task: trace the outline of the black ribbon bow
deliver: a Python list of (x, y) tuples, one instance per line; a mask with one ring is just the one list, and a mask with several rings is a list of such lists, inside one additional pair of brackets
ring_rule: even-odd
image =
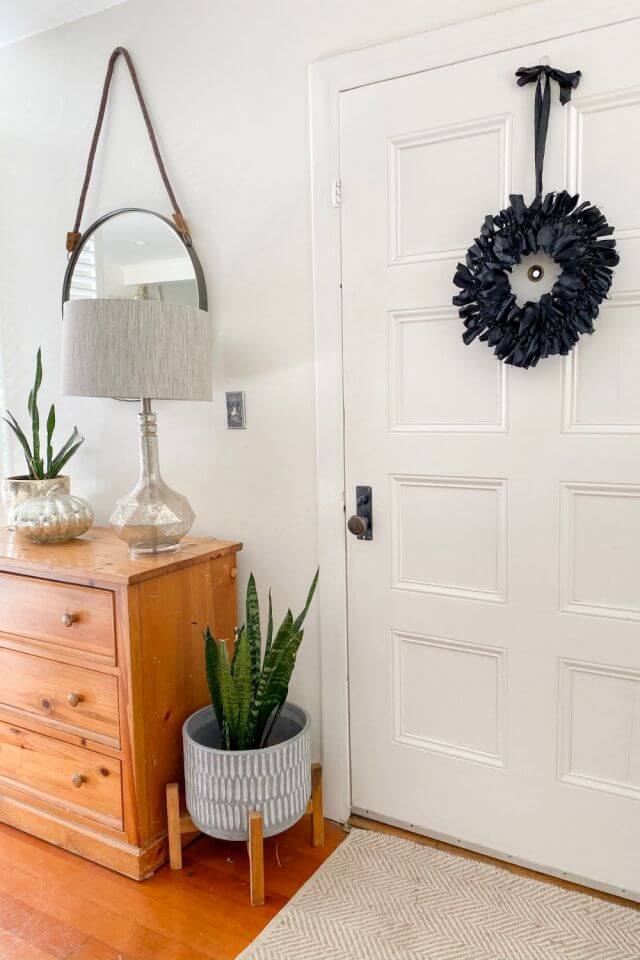
[(536, 197), (542, 197), (542, 176), (545, 150), (550, 110), (550, 94), (551, 80), (555, 80), (560, 86), (560, 101), (563, 106), (571, 99), (572, 90), (578, 86), (581, 76), (581, 70), (570, 73), (545, 65), (537, 65), (530, 67), (521, 67), (516, 72), (518, 86), (522, 86), (536, 81), (534, 126), (535, 140), (535, 157)]

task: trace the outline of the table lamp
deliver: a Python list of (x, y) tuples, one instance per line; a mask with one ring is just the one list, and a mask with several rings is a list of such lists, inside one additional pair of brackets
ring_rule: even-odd
[[(118, 501), (109, 522), (119, 537), (128, 544), (131, 557), (176, 550), (193, 523), (194, 513), (186, 498), (166, 485), (160, 473), (156, 415), (150, 406), (153, 399), (184, 400), (212, 400), (212, 334), (202, 271), (191, 246), (186, 246), (169, 221), (149, 211), (117, 211), (100, 220), (84, 234), (82, 243), (69, 262), (63, 295), (62, 388), (65, 395), (139, 399), (140, 476), (134, 490)], [(160, 218), (175, 235), (169, 238), (147, 227), (141, 213)], [(97, 230), (125, 212), (139, 214), (123, 231), (121, 220), (107, 232)], [(92, 271), (82, 259), (91, 235), (95, 233)], [(180, 243), (180, 255), (167, 256), (167, 240)], [(139, 293), (140, 287), (158, 299), (128, 298), (131, 290)], [(192, 302), (169, 302), (184, 299)]]

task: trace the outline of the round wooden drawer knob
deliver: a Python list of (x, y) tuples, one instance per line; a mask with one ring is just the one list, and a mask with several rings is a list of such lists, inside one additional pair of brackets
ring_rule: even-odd
[(74, 708), (78, 706), (82, 697), (76, 693), (69, 693), (67, 699), (70, 706)]
[(232, 579), (235, 579), (237, 576), (237, 570), (236, 568), (232, 568), (230, 571), (230, 575)]
[(71, 779), (73, 786), (78, 788), (82, 786), (82, 784), (86, 781), (86, 777), (83, 775), (78, 773), (74, 773)]
[(78, 619), (78, 615), (76, 614), (66, 612), (62, 615), (61, 620), (62, 624), (66, 627), (71, 627)]

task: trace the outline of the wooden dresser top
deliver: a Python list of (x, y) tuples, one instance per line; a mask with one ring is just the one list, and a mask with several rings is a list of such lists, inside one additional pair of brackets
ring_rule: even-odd
[(242, 543), (209, 538), (184, 538), (178, 552), (147, 556), (133, 560), (129, 558), (127, 547), (109, 528), (93, 527), (84, 536), (63, 543), (47, 544), (33, 544), (0, 526), (0, 571), (48, 577), (62, 580), (69, 578), (76, 582), (84, 581), (103, 585), (128, 584), (148, 579), (212, 558), (235, 553), (242, 548)]

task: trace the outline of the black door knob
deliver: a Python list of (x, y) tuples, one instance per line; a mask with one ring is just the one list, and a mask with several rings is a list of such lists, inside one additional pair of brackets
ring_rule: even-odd
[(368, 518), (357, 515), (353, 515), (348, 520), (347, 525), (350, 532), (356, 536), (360, 537), (367, 531), (368, 525)]

